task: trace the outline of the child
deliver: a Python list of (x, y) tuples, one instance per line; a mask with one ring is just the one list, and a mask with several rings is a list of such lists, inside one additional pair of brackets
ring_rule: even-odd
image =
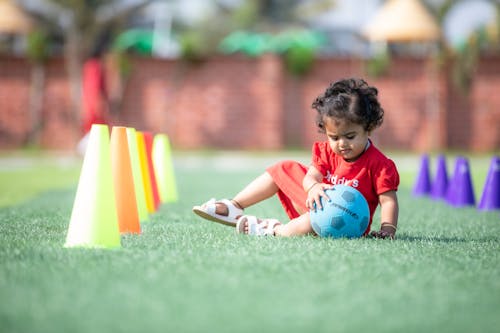
[[(370, 223), (364, 235), (379, 238), (394, 238), (397, 226), (398, 212), (398, 204), (396, 192), (399, 184), (399, 176), (395, 164), (378, 150), (369, 138), (371, 132), (382, 124), (384, 112), (377, 98), (378, 90), (360, 79), (345, 79), (331, 84), (322, 95), (316, 98), (312, 105), (317, 112), (316, 123), (320, 132), (327, 134), (327, 141), (314, 143), (312, 149), (312, 161), (309, 168), (295, 161), (283, 161), (271, 166), (261, 175), (249, 184), (231, 200), (224, 199), (219, 201), (212, 199), (203, 205), (193, 207), (194, 213), (209, 220), (236, 227), (238, 232), (253, 235), (295, 236), (299, 235), (314, 234), (310, 221), (309, 211), (315, 207), (321, 208), (320, 197), (329, 200), (324, 190), (332, 188), (336, 184), (349, 185), (359, 190), (367, 200), (370, 210)], [(243, 209), (255, 204), (277, 194), (287, 214), (292, 220), (285, 224), (273, 219), (259, 219), (254, 216), (243, 215)], [(381, 207), (381, 227), (379, 231), (369, 232), (374, 212), (379, 203)]]

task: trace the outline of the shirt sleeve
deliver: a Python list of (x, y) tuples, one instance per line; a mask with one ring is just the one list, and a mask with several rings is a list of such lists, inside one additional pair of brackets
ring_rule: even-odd
[(327, 149), (326, 144), (328, 143), (322, 142), (316, 142), (313, 144), (312, 151), (312, 166), (314, 166), (321, 174), (326, 175), (328, 171), (329, 171), (331, 167), (329, 161)]
[(397, 191), (399, 184), (400, 180), (398, 171), (395, 164), (392, 160), (388, 159), (380, 163), (379, 169), (376, 174), (375, 181), (375, 185), (376, 193), (379, 195), (388, 191), (392, 190)]

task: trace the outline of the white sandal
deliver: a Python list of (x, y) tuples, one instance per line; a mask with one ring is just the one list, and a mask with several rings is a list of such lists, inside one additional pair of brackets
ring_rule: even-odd
[[(274, 230), (275, 226), (282, 223), (275, 219), (263, 219), (261, 220), (254, 216), (248, 215), (242, 215), (238, 220), (236, 228), (237, 233), (242, 233), (250, 235), (259, 236), (274, 236)], [(245, 232), (245, 222), (248, 222), (248, 232)]]
[[(234, 203), (227, 199), (217, 200), (213, 198), (205, 203), (199, 206), (194, 206), (192, 210), (196, 214), (203, 218), (219, 223), (226, 225), (235, 227), (237, 223), (239, 217), (243, 216), (243, 209), (236, 207)], [(228, 211), (228, 215), (221, 215), (216, 212), (216, 203), (223, 204), (227, 207)]]

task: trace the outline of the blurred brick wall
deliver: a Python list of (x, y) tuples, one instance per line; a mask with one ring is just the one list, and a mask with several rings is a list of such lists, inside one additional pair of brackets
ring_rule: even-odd
[(0, 60), (0, 147), (4, 147), (15, 146), (21, 144), (28, 129), (29, 116), (28, 109), (30, 85), (30, 68), (24, 60), (18, 59), (9, 58)]
[[(112, 114), (110, 124), (135, 127), (139, 130), (167, 133), (176, 149), (216, 148), (235, 149), (278, 149), (286, 147), (309, 148), (313, 140), (324, 139), (317, 131), (314, 123), (315, 113), (310, 106), (315, 97), (323, 92), (330, 82), (349, 76), (365, 77), (368, 83), (378, 88), (381, 103), (385, 111), (384, 125), (373, 133), (374, 140), (383, 148), (419, 151), (441, 150), (446, 148), (485, 151), (498, 150), (500, 145), (500, 96), (496, 91), (500, 84), (500, 58), (482, 58), (469, 94), (465, 95), (454, 87), (449, 78), (449, 68), (438, 72), (427, 60), (408, 58), (394, 58), (389, 73), (378, 78), (370, 78), (366, 76), (363, 61), (356, 59), (318, 59), (308, 76), (297, 78), (289, 75), (278, 57), (271, 55), (255, 59), (240, 56), (216, 57), (198, 63), (142, 58), (131, 58), (131, 74), (122, 82), (123, 90), (119, 109)], [(24, 59), (0, 58), (0, 148), (14, 148), (22, 145), (29, 127), (29, 102), (30, 68)], [(54, 149), (74, 149), (80, 133), (75, 133), (70, 112), (69, 89), (62, 59), (51, 59), (46, 66), (47, 72), (43, 112), (43, 131), (39, 141), (43, 147)], [(116, 85), (116, 76), (109, 76), (112, 87)]]
[[(7, 58), (0, 58), (0, 148), (17, 148), (24, 145), (27, 135), (31, 128), (32, 118), (30, 114), (30, 96), (31, 66), (25, 59)], [(70, 110), (70, 93), (63, 59), (50, 59), (45, 66), (45, 89), (43, 97), (43, 106), (40, 117), (42, 130), (38, 139), (42, 147), (57, 149), (73, 149), (81, 134), (74, 131), (75, 127)]]
[(236, 58), (214, 58), (209, 61), (194, 64), (138, 58), (132, 63), (133, 73), (127, 80), (123, 98), (123, 107), (113, 120), (117, 123), (123, 122), (138, 129), (167, 133), (175, 146), (185, 148), (216, 147), (227, 148), (272, 149), (282, 148), (283, 142), (281, 133), (283, 113), (282, 101), (283, 89), (283, 71), (279, 59), (272, 57), (264, 57), (259, 60)]
[(468, 118), (471, 120), (470, 125), (470, 130), (465, 130), (465, 136), (469, 136), (471, 150), (484, 150), (487, 146), (500, 150), (500, 59), (496, 58), (483, 58), (477, 69), (477, 76), (479, 79), (474, 83), (470, 99), (470, 107), (466, 110)]
[(396, 149), (425, 150), (442, 148), (444, 143), (441, 137), (430, 132), (434, 129), (427, 123), (432, 109), (438, 117), (443, 110), (443, 78), (438, 75), (437, 82), (432, 81), (432, 76), (428, 74), (427, 62), (422, 59), (392, 59), (392, 65), (388, 73), (378, 78), (370, 78), (366, 76), (363, 62), (359, 60), (318, 60), (310, 76), (302, 82), (303, 92), (302, 117), (307, 130), (305, 134), (303, 143), (307, 146), (314, 140), (321, 139), (314, 124), (314, 110), (311, 110), (311, 104), (315, 97), (324, 90), (330, 81), (352, 76), (362, 77), (371, 85), (377, 87), (381, 104), (385, 112), (384, 121), (381, 127), (372, 132), (372, 136), (379, 146)]

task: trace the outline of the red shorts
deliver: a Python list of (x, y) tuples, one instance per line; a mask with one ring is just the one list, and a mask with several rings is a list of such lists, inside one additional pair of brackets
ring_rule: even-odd
[(287, 160), (275, 164), (266, 169), (273, 179), (279, 190), (277, 194), (280, 201), (290, 219), (296, 218), (301, 215), (296, 209), (292, 203), (293, 202), (298, 208), (304, 212), (308, 210), (305, 204), (307, 197), (307, 193), (303, 190), (302, 182), (308, 168), (300, 163), (295, 161)]

